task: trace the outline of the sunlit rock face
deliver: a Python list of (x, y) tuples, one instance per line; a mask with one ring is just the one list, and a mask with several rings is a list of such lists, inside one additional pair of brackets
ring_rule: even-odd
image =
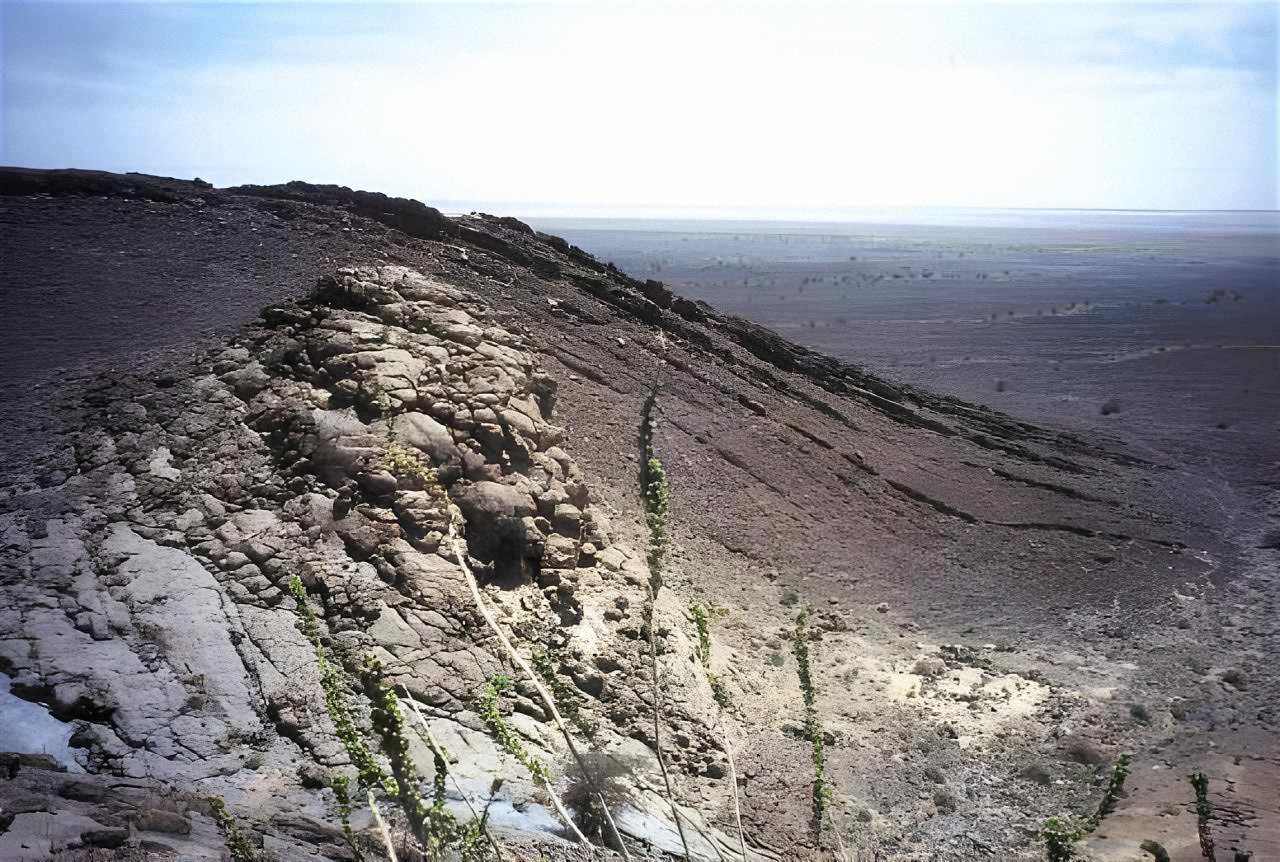
[[(5, 516), (7, 555), (26, 577), (3, 584), (6, 630), (0, 658), (25, 696), (50, 702), (53, 712), (10, 694), (7, 676), (0, 709), (25, 726), (4, 748), (50, 753), (61, 768), (118, 774), (158, 786), (193, 782), (233, 803), (323, 820), (329, 803), (312, 788), (347, 762), (324, 706), (314, 653), (298, 629), (288, 580), (297, 575), (318, 607), (333, 652), (353, 670), (369, 655), (383, 662), (388, 682), (429, 708), (438, 733), (466, 755), (455, 773), (472, 792), (485, 793), (494, 776), (507, 773), (505, 824), (542, 831), (547, 815), (520, 814), (534, 791), (527, 777), (509, 770), (472, 710), (487, 679), (506, 669), (463, 581), (455, 553), (467, 554), (517, 643), (562, 655), (595, 697), (632, 702), (615, 719), (639, 721), (638, 701), (623, 688), (605, 694), (591, 657), (619, 641), (597, 608), (586, 623), (580, 585), (616, 580), (638, 591), (642, 565), (633, 549), (611, 543), (608, 518), (595, 506), (583, 473), (562, 446), (566, 434), (551, 421), (556, 389), (517, 334), (495, 324), (478, 298), (400, 266), (336, 270), (304, 302), (270, 307), (234, 344), (209, 356), (197, 375), (157, 390), (140, 380), (115, 382), (98, 400), (93, 423), (75, 437), (76, 474), (60, 490), (67, 502), (62, 516), (38, 522)], [(547, 716), (528, 693), (517, 695), (517, 722), (550, 759), (560, 756), (538, 720)], [(274, 837), (285, 847), (314, 841), (283, 826)], [(459, 518), (458, 540), (447, 541), (450, 519)]]

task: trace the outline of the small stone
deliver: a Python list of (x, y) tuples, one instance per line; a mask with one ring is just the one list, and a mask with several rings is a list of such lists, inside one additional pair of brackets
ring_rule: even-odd
[(1233, 668), (1225, 671), (1221, 676), (1223, 682), (1238, 690), (1242, 691), (1248, 689), (1248, 680), (1244, 672), (1238, 669)]
[(80, 840), (84, 846), (111, 849), (121, 847), (128, 838), (129, 832), (126, 828), (106, 828), (102, 829), (90, 830), (81, 833)]
[(139, 831), (158, 832), (171, 834), (186, 835), (191, 832), (191, 824), (188, 818), (181, 813), (159, 809), (145, 809), (137, 813), (134, 819), (134, 825)]

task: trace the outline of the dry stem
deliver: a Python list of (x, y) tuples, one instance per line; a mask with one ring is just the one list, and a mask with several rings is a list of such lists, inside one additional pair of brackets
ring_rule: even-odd
[[(601, 795), (583, 758), (555, 704), (554, 699), (531, 667), (513, 646), (490, 612), (468, 563), (453, 523), (450, 518), (449, 535), (450, 547), (463, 573), (469, 589), (480, 613), (511, 659), (521, 670), (534, 687), (587, 781), (595, 793)], [(548, 793), (559, 814), (568, 819), (568, 823), (576, 838), (594, 852), (594, 848), (567, 814), (557, 795), (548, 787)], [(614, 826), (615, 838), (623, 858), (630, 862), (630, 858), (620, 834)], [(613, 817), (607, 816), (608, 821), (613, 827)]]

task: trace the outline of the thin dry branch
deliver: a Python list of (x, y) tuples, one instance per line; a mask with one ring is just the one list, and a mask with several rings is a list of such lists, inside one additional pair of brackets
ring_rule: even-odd
[(367, 794), (367, 800), (374, 820), (379, 830), (385, 846), (388, 856), (389, 862), (398, 862), (391, 836), (388, 828), (380, 813), (371, 788)]
[(655, 622), (657, 597), (656, 590), (650, 588), (650, 600), (652, 609), (649, 622), (649, 639), (651, 666), (653, 709), (653, 725), (655, 749), (666, 792), (666, 798), (674, 816), (686, 860), (692, 862), (684, 826), (684, 819), (679, 812), (675, 797), (672, 783), (662, 750), (661, 729), (662, 689), (658, 674), (658, 659)]
[[(448, 537), (451, 550), (461, 569), (473, 599), (485, 622), (494, 633), (510, 659), (517, 665), (534, 687), (587, 781), (595, 793), (600, 794), (582, 755), (572, 737), (567, 725), (556, 706), (553, 698), (533, 669), (514, 647), (491, 613), (468, 563), (451, 518)], [(551, 789), (547, 788), (550, 798), (562, 817), (568, 818), (568, 823), (576, 838), (594, 853), (594, 847), (582, 833), (568, 815), (558, 797)], [(630, 857), (620, 834), (615, 828), (615, 837), (620, 851), (625, 859), (630, 862)], [(612, 827), (613, 819), (609, 815), (608, 820)]]
[[(436, 739), (417, 704), (410, 694), (406, 686), (401, 685), (405, 700), (409, 705), (412, 713), (419, 723), (420, 727), (429, 746), (442, 763), (447, 762), (447, 758), (443, 748)], [(473, 804), (470, 797), (450, 770), (447, 775), (477, 823), (483, 823), (481, 816)], [(504, 859), (501, 846), (489, 831), (486, 825), (483, 829), (483, 833), (494, 851), (496, 859), (500, 862)]]
[(747, 862), (747, 854), (744, 829), (742, 823), (740, 802), (735, 763), (732, 751), (732, 746), (724, 729), (724, 723), (721, 719), (720, 726), (729, 768), (733, 798), (734, 812), (739, 841), (740, 851), (743, 862)]

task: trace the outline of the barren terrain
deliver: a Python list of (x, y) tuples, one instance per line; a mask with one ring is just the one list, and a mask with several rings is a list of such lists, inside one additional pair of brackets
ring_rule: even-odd
[[(506, 775), (495, 828), (527, 857), (573, 855), (529, 781), (482, 730), (475, 703), (485, 678), (508, 668), (469, 607), (426, 500), (360, 461), (396, 435), (434, 460), (467, 518), (467, 542), (493, 604), (520, 643), (549, 645), (601, 730), (596, 746), (631, 760), (656, 785), (646, 713), (647, 673), (637, 654), (645, 556), (636, 473), (641, 410), (657, 379), (655, 448), (671, 479), (674, 567), (658, 611), (677, 794), (724, 854), (736, 854), (724, 746), (733, 746), (752, 858), (810, 858), (817, 851), (808, 816), (812, 775), (789, 633), (799, 605), (811, 606), (820, 636), (813, 646), (839, 829), (867, 859), (1040, 859), (1035, 833), (1047, 815), (1093, 811), (1108, 767), (1122, 751), (1134, 755), (1128, 795), (1081, 849), (1099, 859), (1138, 860), (1143, 839), (1161, 840), (1176, 861), (1200, 858), (1187, 772), (1208, 773), (1221, 860), (1242, 846), (1259, 861), (1280, 855), (1277, 529), (1273, 473), (1250, 487), (1082, 428), (1061, 431), (873, 375), (650, 282), (639, 281), (515, 220), (473, 215), (449, 219), (419, 204), (306, 185), (220, 190), (143, 177), (8, 170), (0, 178), (3, 269), (0, 537), (0, 715), (24, 716), (39, 703), (71, 742), (61, 759), (13, 758), (0, 797), (0, 858), (73, 858), (94, 848), (215, 859), (224, 851), (204, 798), (221, 795), (261, 848), (280, 859), (350, 858), (317, 772), (346, 766), (319, 697), (313, 658), (296, 630), (287, 577), (303, 576), (336, 652), (351, 671), (372, 651), (423, 704), (471, 793)], [(677, 850), (667, 808), (639, 791), (619, 817), (636, 853)], [(713, 606), (714, 669), (733, 701), (722, 719), (693, 655), (692, 602)], [(552, 764), (564, 756), (527, 690), (512, 698), (516, 728)], [(530, 523), (514, 550), (496, 528), (494, 499)]]

